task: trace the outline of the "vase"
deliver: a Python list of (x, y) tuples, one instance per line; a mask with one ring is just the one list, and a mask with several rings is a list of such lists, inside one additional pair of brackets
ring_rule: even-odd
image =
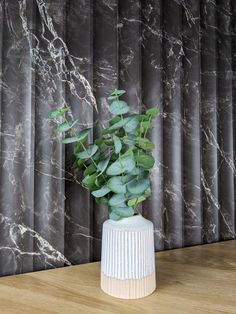
[(156, 287), (155, 265), (154, 242), (153, 223), (145, 218), (141, 215), (136, 215), (116, 221), (110, 219), (104, 222), (103, 226), (102, 241), (101, 270), (101, 289), (106, 293), (114, 297), (125, 299), (135, 299), (144, 297), (152, 293)]

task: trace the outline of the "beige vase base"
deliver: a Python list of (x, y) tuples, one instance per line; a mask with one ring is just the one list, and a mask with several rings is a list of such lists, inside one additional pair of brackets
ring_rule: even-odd
[(155, 291), (156, 287), (156, 279), (155, 272), (154, 272), (150, 275), (141, 279), (129, 279), (123, 280), (110, 277), (106, 276), (102, 271), (101, 273), (101, 289), (106, 293), (114, 297), (125, 299), (136, 299), (144, 297), (149, 295)]

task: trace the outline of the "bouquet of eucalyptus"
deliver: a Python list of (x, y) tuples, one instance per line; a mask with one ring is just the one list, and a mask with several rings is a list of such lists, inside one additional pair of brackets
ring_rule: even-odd
[(90, 190), (97, 203), (107, 205), (110, 218), (114, 220), (119, 220), (120, 218), (133, 216), (137, 210), (137, 205), (151, 195), (150, 172), (155, 162), (151, 152), (155, 146), (147, 137), (149, 131), (153, 128), (152, 119), (159, 114), (159, 110), (155, 108), (148, 109), (145, 114), (129, 114), (129, 107), (127, 103), (119, 98), (125, 93), (125, 91), (115, 89), (108, 99), (111, 103), (110, 110), (114, 117), (110, 120), (109, 125), (106, 129), (102, 130), (102, 135), (91, 143), (88, 144), (88, 138), (91, 128), (87, 128), (79, 132), (75, 129), (79, 119), (73, 120), (68, 106), (61, 108), (57, 108), (49, 112), (49, 117), (55, 120), (57, 124), (56, 132), (65, 133), (65, 137), (61, 142), (65, 144), (75, 143), (73, 152), (75, 159), (74, 166), (83, 171), (83, 178), (82, 182), (85, 187)]

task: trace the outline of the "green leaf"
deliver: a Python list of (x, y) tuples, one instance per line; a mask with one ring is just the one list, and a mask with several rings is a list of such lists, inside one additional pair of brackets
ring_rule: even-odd
[(101, 189), (93, 191), (91, 194), (96, 197), (99, 198), (104, 196), (110, 192), (110, 190), (107, 186), (103, 186)]
[(78, 142), (78, 136), (75, 137), (65, 138), (61, 141), (63, 144), (69, 144), (74, 142)]
[(52, 119), (57, 118), (63, 115), (67, 112), (69, 111), (69, 107), (64, 107), (62, 108), (57, 108), (52, 110), (48, 113), (48, 117)]
[(100, 176), (97, 176), (96, 181), (95, 179), (95, 184), (97, 188), (101, 188), (104, 184), (104, 178)]
[(116, 89), (110, 94), (113, 96), (120, 96), (126, 93), (126, 91), (124, 90), (120, 90)]
[(114, 194), (109, 200), (108, 202), (110, 206), (115, 206), (113, 207), (120, 206), (122, 207), (127, 205), (125, 205), (126, 198), (125, 194)]
[(135, 206), (142, 202), (146, 199), (146, 196), (142, 195), (141, 196), (134, 198), (130, 199), (128, 202), (128, 206), (134, 207)]
[(120, 176), (116, 176), (111, 178), (110, 178), (107, 183), (107, 185), (110, 189), (113, 192), (119, 194), (125, 194), (126, 192), (126, 186), (122, 180), (122, 177)]
[(110, 128), (105, 128), (107, 129), (104, 129), (100, 132), (104, 135), (111, 134), (116, 132), (116, 131), (115, 127), (114, 129)]
[(83, 145), (82, 144), (87, 140), (85, 139), (82, 141), (80, 141), (76, 142), (76, 143), (73, 150), (73, 153), (76, 157), (78, 152), (78, 151), (83, 148)]
[(111, 124), (111, 126), (117, 123), (122, 120), (121, 117), (117, 116), (113, 118), (112, 118), (109, 123), (110, 126)]
[(160, 114), (160, 110), (159, 109), (154, 107), (155, 108), (151, 108), (146, 111), (146, 114), (149, 116), (154, 117)]
[(76, 163), (77, 168), (80, 169), (84, 166), (85, 162), (85, 160), (79, 159), (78, 159)]
[(95, 172), (96, 172), (97, 169), (93, 163), (89, 165), (85, 170), (83, 174), (84, 174), (84, 176), (90, 175)]
[(110, 212), (109, 214), (109, 218), (116, 221), (121, 219), (121, 217), (113, 212)]
[(141, 153), (141, 154), (138, 155), (138, 154), (135, 155), (135, 159), (137, 163), (137, 165), (145, 169), (151, 169), (153, 166), (155, 162), (154, 158), (153, 157), (153, 156)]
[(139, 116), (140, 123), (141, 122), (149, 121), (149, 116), (148, 116), (144, 114), (140, 115)]
[(115, 100), (111, 103), (110, 110), (114, 115), (119, 115), (127, 113), (129, 111), (129, 107), (127, 103), (124, 101), (119, 100)]
[(95, 144), (100, 147), (104, 145), (104, 139), (103, 138), (99, 138), (95, 140), (94, 143)]
[(97, 187), (95, 185), (95, 179), (96, 181), (97, 174), (95, 173), (96, 174), (88, 175), (84, 178), (82, 182), (83, 182), (85, 186), (91, 190), (92, 190)]
[(115, 148), (115, 153), (118, 154), (119, 154), (122, 148), (122, 144), (119, 138), (115, 135), (113, 135), (113, 139)]
[(113, 146), (114, 143), (112, 139), (105, 139), (104, 142), (107, 146)]
[(124, 126), (124, 124), (127, 122), (124, 120), (125, 119), (121, 120), (114, 124), (109, 128), (108, 129), (104, 129), (102, 132), (102, 134), (106, 134), (113, 133), (117, 130)]
[(129, 133), (132, 132), (138, 127), (139, 123), (139, 117), (135, 114), (136, 115), (132, 115), (124, 119), (128, 122), (126, 123), (125, 123), (124, 127), (125, 131)]
[(150, 183), (150, 181), (148, 177), (144, 178), (137, 178), (133, 180), (127, 184), (127, 189), (130, 193), (138, 195), (139, 194), (143, 194), (148, 187), (149, 187)]
[(108, 100), (112, 100), (117, 99), (117, 96), (110, 96), (109, 95)]
[(155, 148), (155, 146), (151, 141), (146, 138), (139, 138), (137, 144), (139, 147), (145, 150), (151, 150)]
[(63, 144), (67, 144), (75, 142), (80, 142), (87, 138), (88, 135), (91, 129), (91, 128), (87, 129), (86, 129), (81, 132), (80, 133), (78, 136), (68, 138), (64, 138), (62, 141)]
[(95, 198), (96, 203), (100, 205), (106, 205), (107, 206), (108, 205), (108, 201), (106, 197), (102, 197), (100, 198)]
[(59, 117), (61, 114), (60, 113), (60, 109), (53, 109), (55, 110), (51, 110), (48, 114), (48, 117), (52, 119), (55, 118)]
[(110, 165), (106, 171), (107, 175), (112, 175), (110, 176), (117, 175), (124, 173), (125, 171), (130, 172), (135, 167), (135, 163), (133, 155), (129, 155), (125, 156), (123, 154), (123, 157), (122, 157)]
[(58, 133), (63, 132), (65, 132), (69, 130), (77, 124), (78, 120), (79, 119), (75, 120), (72, 122), (64, 122), (57, 127), (56, 130)]
[(85, 150), (87, 151), (80, 152), (76, 155), (81, 159), (86, 159), (90, 158), (97, 152), (98, 148), (98, 146), (96, 145), (92, 145)]
[(100, 172), (99, 176), (100, 175), (106, 170), (106, 169), (109, 163), (110, 159), (110, 157), (107, 157), (107, 158), (103, 160), (98, 163), (98, 169)]
[(125, 206), (127, 207), (111, 207), (112, 214), (113, 213), (117, 215), (117, 216), (124, 217), (129, 217), (134, 215), (134, 209), (131, 207)]
[(86, 137), (87, 138), (88, 135), (92, 128), (88, 128), (83, 130), (79, 133), (78, 139), (79, 141), (83, 141)]
[(130, 147), (133, 148), (135, 145), (137, 141), (137, 137), (135, 135), (131, 134), (129, 134), (127, 138), (124, 139), (124, 143)]
[(152, 129), (153, 127), (152, 123), (149, 121), (145, 121), (141, 123), (140, 128), (140, 132), (143, 133), (147, 131)]
[(131, 170), (131, 172), (123, 177), (124, 182), (125, 184), (129, 182), (130, 182), (136, 178), (136, 175), (133, 175), (132, 172)]

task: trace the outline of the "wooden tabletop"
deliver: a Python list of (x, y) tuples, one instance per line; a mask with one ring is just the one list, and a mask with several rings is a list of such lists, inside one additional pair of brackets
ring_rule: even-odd
[(236, 241), (228, 241), (218, 243), (156, 253), (157, 275), (157, 290), (152, 295), (142, 299), (134, 300), (122, 300), (113, 298), (103, 293), (99, 287), (99, 279), (100, 263), (93, 263), (56, 269), (0, 278), (0, 313), (25, 313), (36, 314), (61, 313), (65, 314), (74, 313), (84, 314), (95, 313), (121, 313), (125, 314), (132, 313), (160, 313), (165, 314), (172, 313), (176, 314), (219, 313), (236, 313)]

